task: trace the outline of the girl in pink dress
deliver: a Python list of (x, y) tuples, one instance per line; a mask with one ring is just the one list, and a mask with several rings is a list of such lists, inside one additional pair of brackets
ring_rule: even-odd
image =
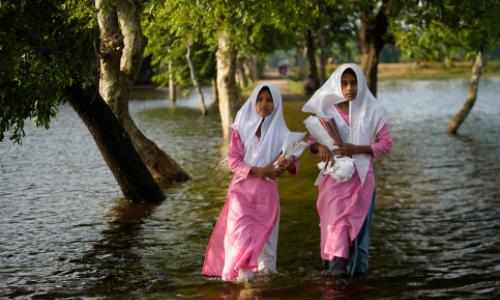
[[(338, 67), (328, 80), (311, 98), (303, 107), (303, 111), (312, 113), (325, 120), (335, 123), (344, 144), (332, 152), (326, 147), (320, 144), (315, 144), (320, 156), (323, 161), (334, 160), (336, 156), (348, 156), (353, 158), (355, 169), (353, 176), (348, 181), (340, 182), (331, 176), (320, 176), (318, 183), (319, 191), (317, 202), (317, 209), (320, 219), (321, 242), (320, 247), (321, 257), (327, 267), (325, 274), (340, 278), (358, 272), (362, 273), (367, 271), (368, 239), (362, 236), (368, 230), (362, 230), (368, 226), (367, 222), (370, 218), (372, 204), (375, 192), (375, 176), (373, 168), (373, 160), (381, 158), (391, 150), (392, 142), (385, 110), (369, 90), (363, 73), (357, 64), (345, 64)], [(360, 239), (364, 241), (362, 248), (358, 248)], [(354, 257), (358, 257), (357, 262), (353, 262)], [(364, 266), (358, 266), (359, 263), (364, 263)]]
[[(211, 235), (204, 259), (202, 273), (206, 276), (213, 276), (220, 277), (225, 281), (247, 281), (252, 279), (256, 272), (267, 273), (276, 272), (276, 258), (279, 216), (279, 197), (276, 179), (286, 169), (291, 172), (295, 172), (295, 164), (285, 159), (280, 153), (285, 139), (289, 131), (284, 120), (281, 95), (278, 89), (272, 85), (262, 84), (255, 88), (246, 102), (239, 111), (232, 126), (228, 154), (229, 166), (233, 173), (233, 177), (229, 186), (226, 201)], [(277, 161), (277, 165), (272, 165)]]

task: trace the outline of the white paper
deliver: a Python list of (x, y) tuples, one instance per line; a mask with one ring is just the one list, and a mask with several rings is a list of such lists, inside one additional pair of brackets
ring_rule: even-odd
[(305, 141), (303, 141), (304, 138), (306, 134), (305, 132), (289, 132), (286, 137), (285, 140), (282, 150), (283, 154), (284, 154), (286, 159), (290, 159), (293, 155), (296, 158), (300, 157), (300, 156), (308, 145)]
[[(318, 167), (320, 170), (320, 177), (328, 175), (335, 179), (335, 180), (339, 182), (343, 182), (347, 181), (351, 179), (354, 173), (355, 168), (354, 164), (354, 160), (350, 157), (345, 156), (341, 157), (337, 156), (334, 159), (334, 164), (331, 160), (327, 163), (323, 162), (318, 163)], [(319, 178), (318, 178), (315, 183), (316, 186), (319, 182)]]
[(318, 117), (314, 116), (309, 116), (303, 121), (308, 131), (315, 140), (319, 143), (327, 147), (332, 152), (336, 147), (333, 138), (329, 135), (328, 131), (324, 128), (320, 121)]
[[(291, 157), (299, 158), (308, 146), (307, 142), (303, 140), (306, 134), (305, 132), (289, 132), (285, 138), (284, 143), (282, 147), (282, 153), (288, 161)], [(276, 161), (275, 163), (275, 167), (278, 167)]]

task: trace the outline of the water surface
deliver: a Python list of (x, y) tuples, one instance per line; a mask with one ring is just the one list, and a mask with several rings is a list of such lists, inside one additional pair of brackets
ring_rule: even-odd
[[(195, 96), (179, 101), (178, 107), (172, 109), (161, 92), (141, 91), (142, 98), (153, 100), (131, 102), (131, 113), (141, 129), (189, 172), (194, 180), (167, 190), (167, 200), (158, 207), (132, 206), (122, 199), (119, 188), (100, 155), (90, 135), (72, 108), (64, 104), (49, 130), (34, 128), (27, 123), (27, 135), (20, 146), (4, 140), (0, 146), (0, 298), (67, 299), (434, 299), (495, 299), (500, 297), (500, 217), (500, 82), (500, 78), (481, 81), (478, 103), (456, 137), (447, 136), (446, 129), (448, 118), (463, 105), (468, 83), (462, 80), (432, 81), (383, 81), (379, 87), (379, 96), (390, 114), (395, 146), (390, 156), (377, 164), (377, 205), (374, 221), (370, 262), (370, 275), (368, 279), (341, 290), (323, 281), (320, 276), (318, 219), (315, 210), (315, 158), (308, 154), (302, 157), (299, 176), (280, 178), (282, 211), (280, 231), (278, 266), (280, 273), (269, 282), (260, 283), (251, 288), (205, 280), (200, 274), (201, 261), (212, 226), (223, 203), (230, 175), (223, 163), (225, 153), (217, 116), (200, 117)], [(301, 102), (286, 102), (285, 107), (289, 126), (297, 130), (301, 128)]]

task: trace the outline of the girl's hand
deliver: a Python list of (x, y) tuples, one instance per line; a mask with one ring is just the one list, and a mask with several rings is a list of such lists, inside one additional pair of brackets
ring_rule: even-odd
[(290, 161), (286, 159), (284, 155), (280, 155), (276, 161), (275, 164), (278, 168), (283, 170), (287, 169), (290, 164)]
[(265, 178), (267, 177), (273, 179), (280, 176), (283, 172), (284, 171), (280, 168), (275, 168), (274, 164), (270, 164), (264, 167), (253, 167), (251, 171), (254, 176), (261, 178)]
[(283, 172), (285, 170), (280, 167), (276, 168), (273, 163), (263, 168), (263, 172), (264, 176), (262, 177), (267, 177), (273, 179), (279, 177)]
[(332, 154), (329, 149), (325, 146), (321, 144), (318, 144), (318, 149), (319, 155), (321, 160), (326, 162), (327, 161), (331, 160), (332, 156)]
[(333, 151), (334, 155), (352, 157), (353, 154), (357, 154), (357, 146), (352, 144), (344, 143), (344, 144)]

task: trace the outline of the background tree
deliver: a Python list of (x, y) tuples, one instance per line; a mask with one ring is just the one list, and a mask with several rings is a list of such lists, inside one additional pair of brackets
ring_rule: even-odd
[(398, 46), (410, 57), (429, 59), (439, 59), (448, 55), (446, 54), (460, 48), (465, 53), (465, 57), (474, 57), (474, 62), (472, 68), (472, 74), (469, 86), (468, 95), (463, 106), (449, 121), (448, 130), (449, 134), (455, 134), (472, 109), (477, 98), (479, 81), (486, 62), (485, 57), (485, 51), (494, 49), (498, 44), (500, 40), (500, 2), (492, 0), (483, 0), (474, 2), (450, 0), (442, 0), (440, 1), (420, 1), (419, 5), (409, 6), (403, 11), (400, 21), (394, 24)]
[(393, 36), (390, 30), (389, 25), (392, 19), (397, 17), (404, 2), (395, 0), (365, 0), (353, 3), (353, 7), (359, 20), (358, 37), (358, 41), (360, 56), (360, 64), (367, 78), (369, 88), (373, 95), (377, 96), (378, 72), (378, 67), (380, 54), (386, 44), (393, 43)]
[[(186, 0), (174, 1), (169, 0), (163, 1), (151, 1), (147, 10), (152, 15), (147, 19), (146, 34), (151, 43), (146, 52), (154, 56), (153, 61), (158, 69), (164, 64), (166, 46), (161, 46), (168, 41), (175, 41), (179, 46), (173, 48), (180, 49), (185, 53), (186, 46), (185, 42), (192, 38), (199, 46), (198, 51), (205, 49), (206, 53), (214, 53), (215, 72), (211, 74), (216, 78), (216, 83), (218, 99), (218, 106), (224, 137), (228, 138), (230, 126), (240, 100), (240, 90), (236, 76), (240, 68), (240, 83), (244, 85), (244, 78), (256, 77), (256, 66), (259, 55), (269, 48), (264, 43), (269, 41), (268, 36), (277, 37), (273, 34), (267, 35), (276, 30), (278, 22), (277, 9), (274, 1), (232, 1), (215, 0), (190, 1)], [(177, 59), (171, 59), (174, 68), (181, 70), (187, 67), (187, 63), (176, 64)], [(204, 77), (203, 70), (193, 56), (193, 64), (202, 78)], [(176, 57), (178, 52), (174, 51), (167, 54), (171, 58)], [(247, 63), (248, 72), (242, 71)], [(243, 66), (238, 69), (238, 62)]]
[[(170, 1), (153, 1), (146, 8), (146, 16), (143, 21), (144, 31), (148, 41), (145, 51), (146, 55), (152, 56), (155, 70), (153, 81), (160, 85), (169, 86), (169, 93), (175, 92), (175, 87), (171, 85), (178, 85), (182, 91), (188, 91), (193, 87), (197, 88), (195, 82), (200, 86), (209, 85), (216, 76), (215, 67), (215, 47), (208, 44), (202, 35), (195, 20), (197, 20), (183, 14), (182, 2)], [(195, 77), (193, 81), (190, 65), (186, 55), (188, 47), (190, 50), (189, 56)], [(204, 107), (200, 103), (200, 108)]]
[(2, 1), (0, 8), (0, 53), (2, 61), (0, 65), (0, 82), (1, 86), (0, 99), (0, 140), (7, 132), (15, 142), (20, 142), (24, 134), (24, 120), (29, 119), (34, 120), (35, 125), (48, 128), (51, 120), (56, 114), (59, 106), (67, 101), (73, 106), (92, 134), (100, 151), (120, 186), (125, 197), (133, 201), (160, 201), (165, 197), (146, 168), (131, 143), (128, 135), (109, 108), (96, 91), (96, 59), (93, 45), (96, 37), (95, 18), (90, 8), (78, 1), (35, 1), (28, 2), (22, 1)]
[(152, 141), (147, 138), (139, 129), (131, 117), (128, 108), (128, 103), (130, 96), (129, 90), (135, 80), (143, 59), (144, 39), (141, 26), (142, 7), (139, 1), (125, 0), (96, 0), (95, 3), (100, 34), (100, 77), (99, 90), (101, 95), (106, 101), (129, 134), (136, 149), (156, 181), (163, 187), (167, 187), (174, 182), (186, 180), (190, 178), (184, 170)]

